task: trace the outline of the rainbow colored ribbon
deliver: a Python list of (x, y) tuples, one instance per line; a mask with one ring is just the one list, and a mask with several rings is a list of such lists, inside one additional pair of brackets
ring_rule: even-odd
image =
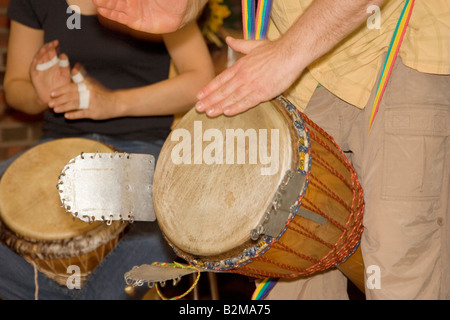
[(368, 131), (370, 132), (370, 130), (374, 122), (377, 112), (378, 112), (380, 103), (387, 85), (388, 80), (391, 74), (392, 70), (407, 28), (408, 23), (410, 19), (412, 13), (412, 9), (414, 5), (414, 0), (407, 0), (401, 14), (390, 43), (386, 58), (379, 81), (375, 98), (370, 119), (369, 127)]
[(242, 15), (243, 33), (244, 39), (248, 39), (253, 40), (255, 36), (255, 2), (252, 0), (242, 0)]
[(266, 35), (269, 18), (272, 5), (272, 0), (257, 0), (257, 8), (255, 8), (255, 4), (256, 0), (242, 0), (242, 16), (244, 39), (250, 40), (254, 40), (265, 39)]
[(265, 39), (267, 31), (268, 21), (269, 21), (272, 4), (272, 0), (258, 0), (258, 5), (256, 15), (256, 28), (255, 32), (256, 32), (255, 38), (256, 40), (261, 39)]
[(277, 283), (277, 279), (267, 278), (260, 282), (253, 294), (251, 298), (251, 300), (262, 300), (270, 291), (275, 285)]

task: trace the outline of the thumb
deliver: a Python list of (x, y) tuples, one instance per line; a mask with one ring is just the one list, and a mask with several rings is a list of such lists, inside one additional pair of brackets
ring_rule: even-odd
[(228, 36), (227, 38), (226, 36), (226, 43), (235, 51), (243, 54), (247, 54), (251, 52), (254, 49), (258, 47), (267, 40), (250, 40), (236, 39), (232, 37)]

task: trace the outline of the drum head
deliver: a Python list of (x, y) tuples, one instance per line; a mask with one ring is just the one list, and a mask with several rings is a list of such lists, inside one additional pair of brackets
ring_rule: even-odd
[(229, 117), (223, 115), (216, 118), (210, 118), (203, 114), (199, 114), (193, 109), (180, 120), (163, 146), (156, 166), (154, 180), (154, 205), (158, 223), (171, 245), (191, 254), (202, 256), (219, 255), (242, 245), (250, 240), (250, 232), (260, 223), (263, 216), (271, 204), (276, 191), (282, 180), (286, 170), (295, 168), (292, 144), (293, 134), (285, 114), (270, 101), (237, 116)]
[(97, 223), (89, 224), (73, 218), (71, 214), (67, 213), (62, 207), (57, 188), (59, 176), (62, 170), (69, 161), (84, 152), (114, 152), (111, 148), (98, 142), (86, 139), (76, 138), (70, 138), (56, 140), (38, 145), (28, 150), (13, 162), (5, 172), (0, 181), (0, 217), (8, 228), (24, 237), (39, 240), (52, 241), (72, 238), (84, 234), (101, 226)]

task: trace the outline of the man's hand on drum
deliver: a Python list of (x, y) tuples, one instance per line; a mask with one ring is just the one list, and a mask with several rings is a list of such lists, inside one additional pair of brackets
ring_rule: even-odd
[(208, 0), (93, 0), (94, 4), (98, 7), (99, 14), (109, 19), (123, 24), (133, 29), (140, 31), (157, 34), (173, 32), (181, 28), (189, 22), (194, 20)]
[[(204, 112), (209, 116), (214, 117), (223, 114), (231, 116), (245, 111), (255, 106), (264, 101), (270, 100), (280, 94), (288, 88), (302, 72), (304, 68), (298, 63), (292, 63), (292, 56), (288, 55), (284, 52), (283, 43), (279, 40), (274, 41), (264, 40), (241, 40), (227, 37), (226, 42), (232, 49), (245, 55), (241, 58), (232, 66), (221, 73), (199, 92), (196, 107), (197, 111)], [(293, 65), (297, 65), (297, 70), (293, 70)]]
[(72, 71), (72, 82), (61, 87), (55, 89), (50, 93), (51, 99), (48, 106), (56, 113), (64, 113), (65, 118), (72, 120), (86, 118), (97, 120), (103, 120), (112, 118), (117, 116), (118, 106), (118, 100), (116, 96), (116, 92), (109, 90), (87, 75), (81, 65), (77, 64)]
[(59, 42), (55, 40), (44, 45), (36, 54), (30, 66), (30, 77), (36, 92), (39, 98), (46, 105), (50, 100), (50, 93), (53, 89), (70, 83), (71, 82), (69, 61), (67, 56), (63, 54), (58, 55), (58, 50)]

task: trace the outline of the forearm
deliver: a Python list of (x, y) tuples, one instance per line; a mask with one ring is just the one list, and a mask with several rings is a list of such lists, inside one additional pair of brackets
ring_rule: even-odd
[(22, 80), (18, 79), (14, 80), (5, 80), (4, 85), (4, 89), (5, 97), (7, 104), (11, 107), (22, 112), (29, 114), (37, 114), (45, 110), (49, 107), (40, 100), (31, 82), (26, 80)]
[(331, 50), (342, 40), (361, 25), (368, 17), (367, 8), (371, 5), (381, 5), (385, 0), (315, 0), (311, 4), (299, 18), (296, 23), (278, 40), (282, 51), (284, 49), (286, 59), (291, 60), (289, 64), (297, 66), (298, 73), (300, 73), (313, 62)]
[(200, 88), (213, 78), (213, 73), (199, 74), (195, 72), (186, 72), (175, 77), (144, 87), (117, 91), (117, 108), (118, 114), (115, 116), (149, 116), (166, 115), (182, 113), (192, 108), (196, 101), (196, 94)]
[(6, 70), (3, 85), (6, 101), (9, 106), (13, 108), (29, 114), (37, 114), (45, 110), (48, 106), (40, 98), (33, 84), (31, 76), (30, 67), (38, 51), (42, 49), (44, 45), (44, 31), (31, 28), (11, 19), (10, 32), (8, 44), (8, 56), (6, 62)]

